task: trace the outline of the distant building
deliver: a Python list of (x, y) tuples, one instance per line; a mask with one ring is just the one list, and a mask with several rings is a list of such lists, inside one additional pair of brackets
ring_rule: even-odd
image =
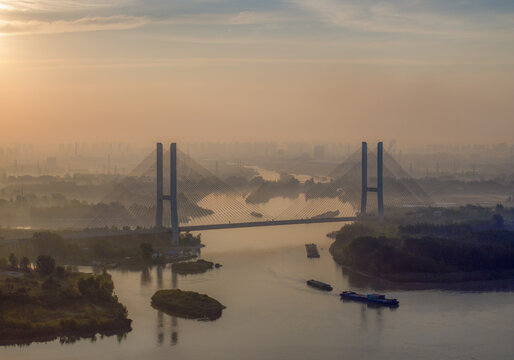
[(57, 165), (57, 161), (56, 157), (47, 157), (46, 162), (46, 166), (51, 169), (55, 169)]
[(326, 149), (324, 145), (316, 145), (315, 144), (313, 154), (314, 152), (314, 158), (317, 159), (322, 159), (325, 157)]

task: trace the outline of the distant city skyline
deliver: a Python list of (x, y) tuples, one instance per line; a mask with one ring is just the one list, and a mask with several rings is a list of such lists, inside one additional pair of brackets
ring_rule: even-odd
[(514, 2), (471, 0), (461, 2), (396, 0), (385, 3), (377, 1), (295, 0), (269, 1), (217, 0), (192, 1), (136, 0), (32, 0), (16, 1), (0, 0), (0, 143), (56, 143), (89, 141), (150, 143), (169, 140), (184, 142), (206, 141), (351, 142), (395, 139), (406, 146), (440, 143), (450, 144), (514, 142)]

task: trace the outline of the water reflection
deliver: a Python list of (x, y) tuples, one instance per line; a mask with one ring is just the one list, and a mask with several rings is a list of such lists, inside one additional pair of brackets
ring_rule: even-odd
[(171, 339), (170, 346), (173, 346), (177, 344), (178, 340), (178, 332), (177, 328), (178, 322), (177, 318), (174, 316), (172, 316), (171, 319)]
[(178, 277), (177, 273), (173, 272), (172, 271), (171, 282), (171, 288), (173, 289), (177, 289), (178, 287)]
[(158, 289), (162, 289), (163, 285), (163, 272), (164, 266), (162, 265), (157, 265), (156, 268), (157, 281), (157, 285)]
[[(372, 289), (376, 291), (418, 290), (428, 290), (432, 289), (453, 291), (470, 292), (489, 292), (493, 291), (500, 292), (509, 292), (514, 291), (514, 280), (512, 279), (481, 281), (453, 282), (434, 282), (404, 283), (394, 282), (379, 278), (362, 274), (339, 266), (343, 278), (347, 280), (349, 287), (362, 290), (368, 289)], [(368, 305), (375, 306), (373, 303)]]
[(160, 346), (162, 345), (164, 338), (164, 325), (163, 312), (159, 311), (157, 311), (157, 345)]
[(142, 286), (151, 286), (152, 282), (152, 278), (150, 270), (150, 267), (143, 267), (141, 271), (141, 279), (140, 281)]
[[(176, 316), (168, 315), (161, 311), (156, 309), (157, 316), (156, 317), (156, 343), (159, 348), (164, 344), (166, 338), (169, 338), (170, 346), (174, 346), (177, 345), (178, 339), (178, 321)], [(164, 286), (164, 270), (168, 267), (165, 265), (155, 265), (156, 279), (156, 288), (161, 290)], [(151, 275), (151, 267), (146, 267), (141, 269), (141, 285), (148, 287), (152, 285), (153, 279)], [(171, 274), (171, 288), (175, 289), (178, 288), (178, 275), (171, 270), (171, 266), (169, 266)], [(168, 319), (170, 319), (170, 327), (168, 330), (165, 325)]]

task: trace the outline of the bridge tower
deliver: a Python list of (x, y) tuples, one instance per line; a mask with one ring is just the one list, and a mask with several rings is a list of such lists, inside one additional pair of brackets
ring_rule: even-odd
[(169, 195), (164, 195), (163, 186), (163, 147), (162, 143), (157, 143), (156, 152), (156, 177), (157, 175), (156, 184), (157, 185), (156, 192), (156, 228), (163, 228), (163, 205), (165, 199), (170, 201), (172, 241), (172, 245), (178, 245), (179, 241), (179, 236), (177, 194), (177, 150), (176, 143), (170, 143), (170, 184)]
[(361, 163), (362, 167), (362, 180), (361, 203), (361, 207), (360, 216), (365, 216), (367, 208), (367, 196), (368, 192), (377, 192), (378, 216), (380, 221), (384, 220), (383, 186), (383, 143), (378, 141), (377, 148), (377, 187), (368, 187), (367, 168), (367, 143), (362, 141), (362, 159)]

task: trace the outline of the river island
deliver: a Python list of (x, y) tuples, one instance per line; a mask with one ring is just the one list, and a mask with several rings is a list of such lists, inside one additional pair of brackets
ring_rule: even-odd
[(151, 303), (153, 307), (169, 314), (187, 318), (198, 319), (203, 319), (214, 320), (220, 317), (225, 306), (216, 300), (204, 294), (200, 294), (192, 291), (183, 291), (179, 289), (171, 289), (167, 290), (159, 290), (151, 297)]
[(20, 268), (0, 272), (0, 344), (6, 345), (17, 344), (26, 344), (36, 341), (48, 341), (59, 338), (64, 342), (74, 341), (80, 338), (92, 337), (97, 334), (106, 335), (123, 334), (131, 330), (131, 320), (127, 318), (127, 310), (114, 293), (114, 285), (110, 275), (104, 271), (99, 274), (88, 274), (76, 271), (69, 267), (55, 266), (55, 262), (50, 256), (39, 256), (34, 270), (24, 262)]

